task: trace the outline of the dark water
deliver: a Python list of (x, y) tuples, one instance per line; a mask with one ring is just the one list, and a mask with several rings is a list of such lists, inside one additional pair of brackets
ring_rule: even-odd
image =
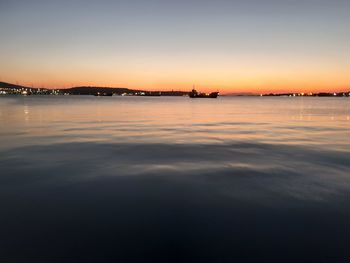
[(33, 97), (0, 97), (0, 262), (262, 262), (350, 262), (350, 98), (220, 98), (216, 100), (191, 100), (187, 98), (97, 97), (82, 96)]

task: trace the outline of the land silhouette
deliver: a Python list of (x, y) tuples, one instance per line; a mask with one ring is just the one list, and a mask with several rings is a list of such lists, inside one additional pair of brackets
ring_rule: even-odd
[[(61, 88), (51, 89), (45, 88), (31, 87), (15, 84), (4, 82), (0, 82), (0, 95), (2, 91), (4, 95), (5, 94), (20, 94), (24, 91), (29, 95), (48, 95), (52, 94), (57, 95), (100, 95), (98, 94), (107, 95), (120, 95), (143, 96), (186, 96), (190, 93), (188, 91), (173, 90), (169, 91), (156, 90), (152, 91), (139, 89), (131, 89), (123, 87), (111, 87), (89, 86), (80, 86), (68, 88)], [(236, 93), (232, 93), (220, 94), (222, 96), (287, 96), (291, 97), (296, 96), (328, 97), (350, 97), (350, 91), (342, 91), (340, 92), (326, 92), (304, 93), (293, 92), (277, 93), (273, 93), (259, 94), (247, 92)]]

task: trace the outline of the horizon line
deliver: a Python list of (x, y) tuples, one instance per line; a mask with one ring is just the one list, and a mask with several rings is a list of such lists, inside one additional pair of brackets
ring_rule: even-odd
[[(0, 83), (2, 83), (21, 87), (31, 89), (31, 88), (36, 89), (59, 90), (66, 90), (74, 88), (84, 87), (91, 88), (98, 88), (121, 89), (126, 89), (134, 91), (160, 92), (171, 92), (169, 91), (178, 92), (189, 92), (187, 89), (186, 91), (179, 89), (151, 89), (133, 88), (118, 86), (110, 86), (88, 85), (74, 85), (67, 87), (46, 87), (42, 84), (41, 87), (35, 86), (32, 83), (30, 87), (26, 84), (20, 84), (17, 80), (16, 83), (4, 81), (0, 80)], [(327, 91), (322, 90), (312, 91), (312, 92), (307, 89), (296, 91), (282, 91), (282, 89), (278, 91), (277, 90), (273, 90), (261, 92), (253, 91), (224, 91), (220, 92), (219, 89), (215, 89), (215, 91), (219, 91), (221, 95), (222, 94), (230, 95), (231, 94), (247, 94), (251, 95), (272, 94), (304, 94), (327, 93), (347, 93), (350, 91), (350, 87), (346, 87), (342, 88), (337, 88), (337, 90)], [(194, 87), (190, 87), (189, 90), (190, 90)]]

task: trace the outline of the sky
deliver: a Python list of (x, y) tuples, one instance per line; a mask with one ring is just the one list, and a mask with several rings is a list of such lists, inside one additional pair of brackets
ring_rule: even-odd
[(99, 1), (81, 0), (0, 0), (0, 81), (51, 88), (62, 88), (82, 85), (122, 87), (153, 90), (191, 90), (193, 83), (201, 91), (218, 90), (223, 93), (238, 92), (293, 92), (340, 91), (350, 89), (350, 0), (344, 0), (190, 0), (164, 1), (156, 0)]

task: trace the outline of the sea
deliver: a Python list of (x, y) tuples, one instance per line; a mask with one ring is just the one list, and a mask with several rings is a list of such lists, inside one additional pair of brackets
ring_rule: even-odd
[(0, 262), (218, 262), (350, 262), (350, 98), (223, 96), (216, 99), (191, 99), (187, 97), (168, 97), (120, 96), (106, 97), (84, 96), (4, 96), (0, 96)]

